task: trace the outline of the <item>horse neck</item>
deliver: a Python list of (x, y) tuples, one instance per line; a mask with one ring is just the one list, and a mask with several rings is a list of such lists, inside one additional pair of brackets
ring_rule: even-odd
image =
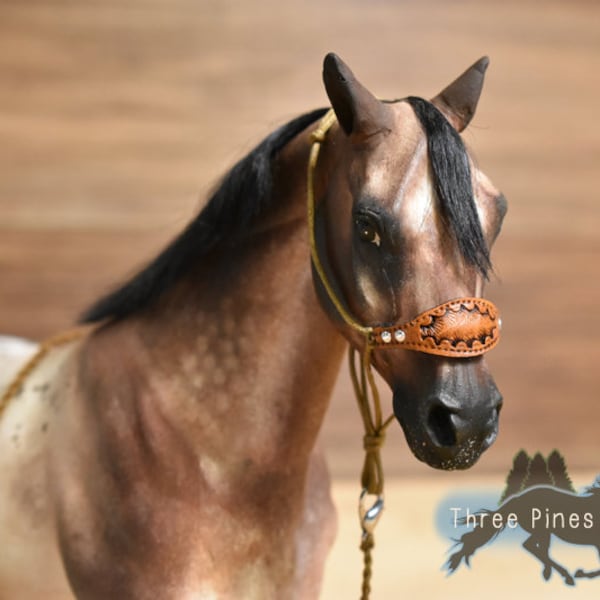
[[(138, 402), (146, 389), (159, 408), (161, 415), (200, 456), (213, 455), (214, 460), (237, 461), (241, 458), (267, 468), (284, 467), (289, 470), (306, 463), (322, 421), (341, 361), (344, 344), (319, 307), (313, 289), (306, 227), (304, 174), (306, 169), (307, 143), (298, 137), (285, 149), (281, 157), (274, 192), (277, 198), (277, 210), (244, 240), (234, 246), (218, 249), (168, 293), (153, 309), (114, 328), (129, 350), (127, 355), (139, 357), (129, 368), (137, 372), (135, 379), (145, 381), (138, 389)], [(119, 341), (112, 339), (111, 348), (119, 348)]]

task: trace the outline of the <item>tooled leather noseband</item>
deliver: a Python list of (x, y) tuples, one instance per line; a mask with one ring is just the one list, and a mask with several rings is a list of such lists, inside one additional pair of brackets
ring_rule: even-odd
[(495, 346), (499, 340), (501, 324), (497, 309), (493, 303), (480, 298), (465, 297), (446, 302), (419, 315), (411, 321), (389, 327), (381, 326), (373, 327), (369, 340), (372, 347), (382, 347), (403, 348), (448, 357), (472, 357), (481, 355)]

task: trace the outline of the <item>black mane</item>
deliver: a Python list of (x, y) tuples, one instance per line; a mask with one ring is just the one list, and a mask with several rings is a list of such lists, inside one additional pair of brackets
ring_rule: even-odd
[(256, 218), (271, 206), (273, 177), (272, 160), (282, 148), (303, 130), (322, 116), (328, 109), (319, 109), (298, 117), (274, 131), (229, 171), (204, 208), (179, 236), (164, 249), (162, 253), (121, 287), (98, 301), (83, 314), (81, 321), (87, 323), (97, 322), (106, 319), (122, 319), (151, 304), (169, 289), (200, 258), (204, 256), (225, 238), (229, 239), (246, 231)]
[(440, 201), (442, 213), (449, 229), (454, 236), (462, 254), (468, 263), (476, 266), (483, 276), (487, 278), (491, 265), (489, 249), (485, 241), (473, 195), (469, 158), (460, 136), (439, 110), (433, 104), (417, 97), (407, 97), (407, 101), (412, 107), (426, 133), (428, 141), (428, 150), (436, 192)]
[[(296, 118), (272, 133), (230, 170), (198, 216), (156, 258), (121, 287), (96, 302), (82, 317), (82, 322), (90, 323), (108, 319), (122, 319), (150, 305), (160, 297), (194, 265), (224, 239), (233, 239), (246, 231), (259, 216), (269, 209), (274, 199), (272, 195), (273, 173), (272, 160), (283, 147), (309, 125), (324, 115), (327, 109), (318, 109)], [(430, 103), (420, 98), (410, 97), (405, 99), (410, 103), (423, 127), (428, 139), (428, 148), (436, 192), (440, 200), (442, 214), (465, 259), (487, 277), (490, 266), (489, 250), (484, 238), (473, 196), (468, 155), (459, 135), (439, 111)]]

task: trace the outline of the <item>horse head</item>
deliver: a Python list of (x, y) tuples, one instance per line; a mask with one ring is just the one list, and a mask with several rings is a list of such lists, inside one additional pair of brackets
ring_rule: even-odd
[[(481, 59), (430, 101), (412, 97), (395, 101), (380, 101), (358, 81), (350, 70), (338, 57), (330, 53), (324, 62), (324, 83), (337, 120), (328, 135), (316, 178), (315, 244), (337, 297), (358, 322), (371, 326), (405, 322), (451, 299), (481, 296), (490, 268), (489, 250), (499, 232), (506, 209), (504, 198), (469, 157), (459, 135), (473, 117), (482, 86), (488, 59)], [(502, 400), (483, 356), (457, 359), (382, 345), (372, 349), (371, 362), (392, 389), (394, 411), (414, 455), (431, 466), (444, 469), (469, 468), (495, 439)], [(365, 339), (343, 321), (318, 277), (314, 282), (323, 307), (353, 346), (360, 351), (365, 347)]]

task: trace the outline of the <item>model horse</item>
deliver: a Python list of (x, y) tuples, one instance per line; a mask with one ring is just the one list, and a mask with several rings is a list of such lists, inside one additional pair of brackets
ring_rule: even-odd
[[(509, 497), (495, 511), (483, 511), (478, 513), (474, 530), (464, 534), (456, 544), (461, 547), (449, 557), (446, 567), (451, 574), (464, 562), (468, 565), (471, 557), (477, 549), (494, 539), (508, 526), (513, 527), (519, 526), (530, 535), (523, 544), (523, 548), (537, 558), (543, 565), (543, 579), (548, 580), (554, 570), (561, 575), (567, 585), (574, 585), (574, 578), (565, 567), (552, 559), (549, 554), (552, 535), (571, 544), (595, 546), (600, 558), (600, 523), (598, 519), (600, 512), (600, 477), (594, 484), (579, 494), (549, 485), (536, 485)], [(580, 578), (594, 578), (600, 576), (600, 569), (593, 571), (578, 569), (573, 576)]]
[[(330, 498), (328, 474), (316, 441), (347, 342), (362, 350), (365, 341), (343, 321), (311, 267), (306, 210), (306, 172), (312, 133), (326, 111), (317, 109), (276, 130), (230, 170), (195, 220), (148, 266), (85, 313), (84, 321), (94, 325), (86, 336), (52, 349), (15, 391), (1, 419), (0, 598), (170, 599), (213, 598), (275, 599), (318, 598), (324, 560), (335, 534), (335, 514)], [(359, 83), (338, 56), (326, 56), (323, 80), (337, 118), (324, 141), (314, 177), (316, 251), (340, 303), (361, 323), (378, 325), (404, 321), (448, 299), (479, 296), (490, 269), (489, 249), (499, 231), (505, 210), (504, 198), (472, 162), (458, 134), (472, 120), (488, 60), (480, 60), (430, 102), (417, 98), (382, 103)], [(461, 360), (389, 347), (374, 348), (371, 361), (393, 390), (393, 406), (414, 455), (435, 468), (469, 468), (495, 438), (501, 399), (482, 355)]]

